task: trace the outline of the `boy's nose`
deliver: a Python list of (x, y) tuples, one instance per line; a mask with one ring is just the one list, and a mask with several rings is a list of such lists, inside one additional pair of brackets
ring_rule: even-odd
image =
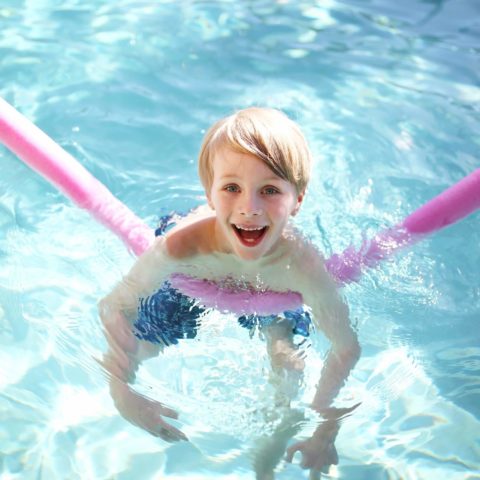
[(252, 195), (246, 195), (244, 198), (240, 208), (240, 213), (246, 217), (253, 216), (257, 216), (263, 213), (260, 201)]
[(256, 210), (250, 209), (245, 209), (241, 211), (241, 214), (246, 217), (258, 216), (262, 214), (262, 210), (260, 209), (254, 209)]

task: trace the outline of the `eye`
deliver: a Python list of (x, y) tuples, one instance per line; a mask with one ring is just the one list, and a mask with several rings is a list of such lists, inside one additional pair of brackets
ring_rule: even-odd
[(263, 189), (263, 193), (266, 195), (272, 195), (279, 194), (280, 192), (278, 189), (272, 186), (268, 186)]
[(235, 193), (239, 191), (239, 189), (238, 185), (233, 184), (229, 184), (224, 187), (224, 190), (231, 193)]

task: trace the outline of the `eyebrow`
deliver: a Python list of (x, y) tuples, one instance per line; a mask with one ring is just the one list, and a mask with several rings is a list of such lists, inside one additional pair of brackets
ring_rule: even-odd
[[(237, 175), (233, 174), (227, 174), (220, 177), (220, 180), (224, 181), (225, 180), (232, 179), (236, 179), (238, 178)], [(283, 179), (277, 176), (273, 176), (262, 180), (265, 182), (282, 181)]]

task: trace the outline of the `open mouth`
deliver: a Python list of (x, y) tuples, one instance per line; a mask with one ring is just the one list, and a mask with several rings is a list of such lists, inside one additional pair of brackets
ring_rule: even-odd
[(260, 243), (265, 235), (268, 228), (267, 226), (259, 227), (251, 227), (232, 225), (235, 232), (237, 236), (243, 245), (250, 247), (254, 247)]

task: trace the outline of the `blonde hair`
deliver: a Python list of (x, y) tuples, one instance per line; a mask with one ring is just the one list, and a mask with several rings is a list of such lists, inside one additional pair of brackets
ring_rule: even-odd
[(251, 154), (263, 161), (277, 176), (291, 183), (296, 187), (297, 193), (304, 193), (310, 177), (311, 153), (304, 137), (297, 124), (291, 120), (279, 110), (268, 108), (251, 107), (237, 112), (216, 122), (205, 135), (200, 151), (198, 167), (199, 175), (206, 192), (210, 190), (213, 180), (213, 159), (216, 152), (221, 148), (226, 147), (240, 153)]

